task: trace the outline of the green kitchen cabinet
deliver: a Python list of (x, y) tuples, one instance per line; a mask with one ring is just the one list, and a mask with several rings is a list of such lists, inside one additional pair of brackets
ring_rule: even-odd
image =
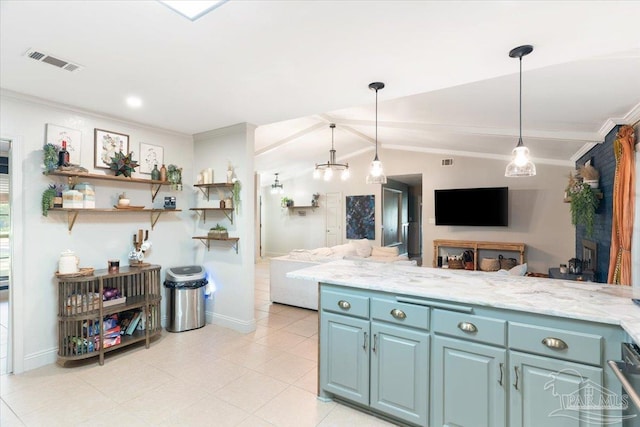
[(432, 357), (432, 378), (433, 384), (431, 406), (434, 426), (454, 426), (497, 427), (506, 426), (507, 415), (506, 408), (507, 383), (506, 349), (448, 337), (437, 336), (433, 337)]
[(374, 321), (371, 324), (372, 341), (371, 348), (371, 390), (370, 407), (403, 420), (419, 425), (427, 425), (428, 407), (429, 398), (428, 394), (429, 386), (428, 368), (429, 348), (429, 336), (426, 332), (418, 331)]
[[(510, 427), (577, 427), (587, 425), (603, 425), (605, 420), (602, 411), (602, 393), (611, 393), (603, 387), (603, 372), (602, 368), (540, 356), (511, 351), (509, 355), (510, 373)], [(611, 421), (616, 422), (615, 414)]]

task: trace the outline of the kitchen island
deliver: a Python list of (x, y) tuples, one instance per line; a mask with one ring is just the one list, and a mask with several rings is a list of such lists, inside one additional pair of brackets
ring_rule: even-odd
[(546, 426), (585, 425), (586, 420), (593, 424), (623, 425), (625, 397), (616, 378), (606, 365), (607, 359), (620, 359), (622, 342), (634, 341), (640, 344), (640, 308), (631, 302), (633, 289), (626, 287), (504, 275), (497, 273), (390, 265), (341, 260), (288, 273), (288, 277), (316, 281), (320, 287), (319, 398), (336, 399), (407, 425), (514, 426)]

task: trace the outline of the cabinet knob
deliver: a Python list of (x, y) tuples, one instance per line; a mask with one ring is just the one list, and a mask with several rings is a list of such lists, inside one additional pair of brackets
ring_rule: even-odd
[(351, 304), (347, 301), (343, 300), (339, 300), (337, 304), (341, 309), (348, 310), (351, 308)]
[(469, 322), (462, 322), (458, 323), (457, 327), (464, 332), (473, 333), (477, 332), (478, 330), (476, 326), (473, 323)]
[(568, 348), (568, 345), (562, 340), (558, 338), (548, 337), (546, 337), (541, 341), (543, 345), (544, 345), (551, 349), (556, 350), (564, 350)]
[(404, 319), (407, 317), (405, 312), (399, 309), (392, 309), (390, 313), (391, 315), (392, 316), (397, 319)]

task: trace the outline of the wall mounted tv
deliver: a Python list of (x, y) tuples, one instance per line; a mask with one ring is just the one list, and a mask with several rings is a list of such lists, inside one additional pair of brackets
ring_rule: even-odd
[(435, 207), (435, 217), (436, 225), (477, 226), (508, 226), (508, 187), (488, 187), (486, 188), (442, 189), (434, 189)]

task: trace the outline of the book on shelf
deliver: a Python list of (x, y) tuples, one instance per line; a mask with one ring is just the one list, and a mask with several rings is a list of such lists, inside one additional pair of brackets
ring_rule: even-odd
[(136, 312), (134, 316), (130, 321), (129, 324), (126, 329), (126, 335), (132, 335), (136, 328), (139, 322), (141, 317), (141, 312)]

